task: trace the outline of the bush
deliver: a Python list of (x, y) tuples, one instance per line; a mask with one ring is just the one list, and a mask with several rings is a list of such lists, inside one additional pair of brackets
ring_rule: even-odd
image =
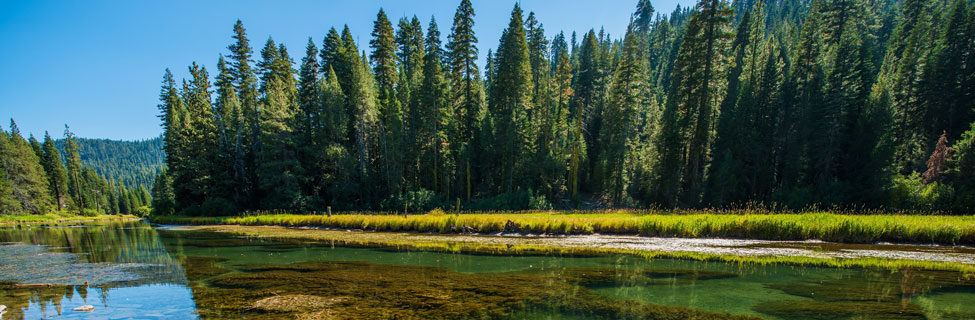
[(142, 206), (133, 210), (133, 214), (140, 217), (145, 217), (149, 216), (152, 211), (151, 207), (146, 206)]
[(544, 196), (540, 194), (536, 196), (532, 189), (526, 189), (497, 195), (497, 196), (474, 200), (466, 205), (467, 209), (478, 210), (549, 210), (553, 208), (552, 204)]
[(891, 207), (896, 209), (924, 211), (929, 212), (950, 210), (954, 194), (953, 188), (947, 185), (937, 182), (924, 184), (921, 176), (916, 172), (908, 176), (898, 175), (894, 177), (892, 185), (889, 191)]
[(432, 191), (424, 189), (414, 191), (410, 191), (397, 195), (392, 196), (382, 201), (380, 206), (383, 210), (392, 211), (423, 212), (431, 210), (437, 207), (443, 200), (441, 196)]
[(234, 215), (239, 212), (239, 208), (235, 204), (228, 200), (223, 198), (209, 198), (201, 205), (202, 215), (205, 216), (225, 216)]

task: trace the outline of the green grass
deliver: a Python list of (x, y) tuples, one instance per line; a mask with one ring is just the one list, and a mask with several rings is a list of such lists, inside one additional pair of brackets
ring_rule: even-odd
[(396, 231), (450, 233), (474, 232), (481, 233), (515, 232), (537, 234), (616, 234), (673, 237), (711, 237), (771, 240), (798, 240), (817, 239), (825, 241), (847, 243), (895, 242), (947, 244), (975, 244), (975, 216), (885, 215), (850, 215), (821, 212), (813, 213), (766, 214), (698, 213), (685, 214), (614, 212), (592, 213), (562, 212), (540, 212), (536, 213), (494, 213), (399, 215), (355, 214), (338, 214), (333, 216), (280, 214), (231, 217), (152, 217), (153, 222), (163, 224), (207, 225), (211, 224), (299, 226), (380, 231)]
[(108, 215), (86, 216), (67, 214), (60, 214), (50, 213), (43, 215), (0, 215), (0, 225), (7, 224), (34, 223), (56, 223), (61, 222), (84, 221), (122, 220), (125, 219), (137, 219), (138, 217), (130, 215)]

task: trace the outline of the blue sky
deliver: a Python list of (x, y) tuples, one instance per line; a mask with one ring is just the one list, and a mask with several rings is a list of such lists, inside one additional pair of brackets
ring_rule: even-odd
[[(0, 122), (6, 131), (8, 118), (14, 118), (22, 132), (41, 138), (46, 130), (56, 137), (61, 136), (66, 122), (78, 136), (129, 140), (150, 138), (161, 134), (156, 108), (161, 78), (165, 68), (171, 68), (179, 79), (188, 76), (186, 68), (193, 60), (204, 65), (214, 76), (216, 59), (231, 42), (232, 26), (239, 17), (244, 23), (256, 52), (271, 35), (277, 43), (285, 43), (295, 60), (300, 60), (309, 36), (320, 46), (327, 29), (348, 24), (361, 49), (367, 50), (372, 24), (381, 6), (394, 24), (402, 17), (418, 16), (426, 27), (432, 14), (436, 17), (442, 36), (446, 39), (459, 0), (399, 1), (364, 0), (352, 1), (241, 1), (219, 0), (193, 1), (0, 1), (0, 38), (5, 42), (0, 54)], [(615, 38), (624, 31), (637, 0), (521, 0), (522, 9), (535, 12), (550, 37), (561, 30), (582, 32), (603, 27)], [(507, 24), (514, 1), (474, 0), (476, 34), (479, 39), (481, 67), (488, 48), (495, 48), (501, 33)], [(650, 0), (658, 12), (669, 13), (678, 5), (693, 5), (694, 0)]]

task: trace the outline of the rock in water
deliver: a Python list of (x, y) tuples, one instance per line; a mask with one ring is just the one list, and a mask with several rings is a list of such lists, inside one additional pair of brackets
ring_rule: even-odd
[(93, 311), (94, 307), (95, 306), (89, 305), (84, 305), (71, 309), (74, 311), (85, 312), (89, 312)]
[(0, 318), (1, 320), (3, 315), (6, 311), (6, 306), (4, 305), (0, 305)]

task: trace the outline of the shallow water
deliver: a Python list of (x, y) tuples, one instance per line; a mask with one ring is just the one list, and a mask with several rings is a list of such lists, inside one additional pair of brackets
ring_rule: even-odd
[[(157, 229), (140, 222), (95, 224), (84, 228), (0, 227), (0, 304), (9, 307), (2, 319), (75, 318), (241, 318), (264, 319), (297, 318), (443, 318), (583, 319), (594, 318), (712, 318), (755, 317), (773, 319), (975, 319), (975, 278), (957, 272), (916, 270), (844, 269), (787, 265), (761, 265), (665, 259), (649, 260), (631, 255), (569, 256), (538, 255), (526, 256), (451, 253), (339, 246), (324, 242), (243, 239), (223, 233)], [(95, 306), (91, 313), (71, 311), (82, 304)], [(861, 244), (857, 250), (875, 250), (879, 248)]]

